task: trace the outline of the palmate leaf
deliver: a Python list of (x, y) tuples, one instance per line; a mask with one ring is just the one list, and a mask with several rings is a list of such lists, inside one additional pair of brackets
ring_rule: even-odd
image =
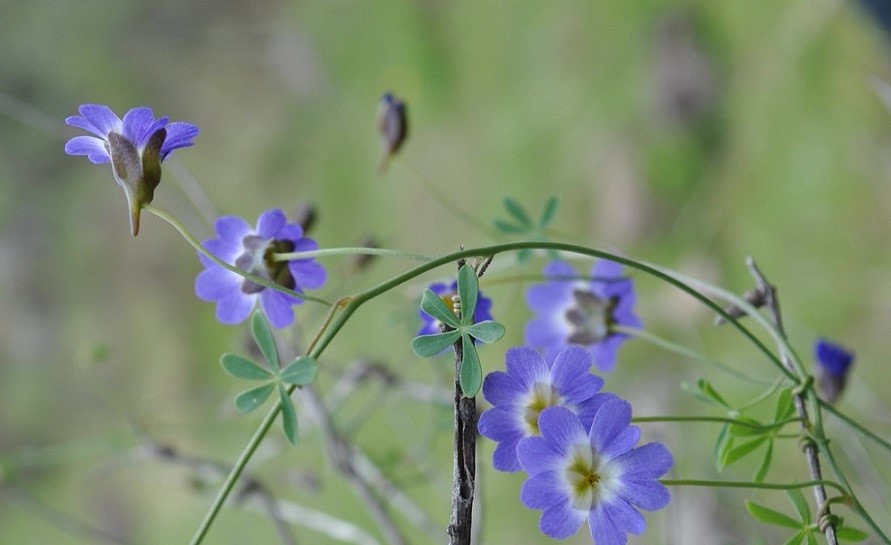
[(754, 426), (749, 426), (742, 424), (731, 424), (729, 430), (730, 434), (735, 437), (747, 437), (770, 434), (771, 428), (762, 427), (762, 424), (756, 420), (752, 418), (744, 416), (739, 416), (737, 419), (738, 421), (752, 424)]
[(775, 421), (778, 422), (791, 417), (795, 410), (792, 400), (792, 395), (791, 388), (788, 388), (781, 391), (778, 397), (777, 406), (775, 412)]
[(757, 520), (763, 523), (773, 525), (796, 529), (801, 529), (803, 525), (799, 522), (784, 514), (774, 510), (746, 500), (745, 505), (748, 512)]
[(296, 413), (291, 399), (287, 392), (286, 388), (280, 383), (278, 387), (279, 392), (282, 415), (283, 430), (286, 437), (292, 445), (296, 445), (298, 437), (298, 427)]
[(506, 221), (499, 219), (495, 219), (493, 222), (494, 226), (500, 231), (506, 234), (524, 234), (530, 232), (531, 228), (515, 225)]
[(800, 530), (800, 531), (794, 534), (793, 536), (783, 543), (783, 545), (799, 545), (809, 536), (809, 532), (804, 530)]
[(268, 323), (263, 315), (261, 311), (256, 311), (252, 317), (251, 326), (253, 336), (259, 348), (269, 364), (274, 371), (278, 371), (280, 366), (276, 344)]
[(763, 436), (748, 442), (735, 446), (727, 452), (723, 460), (723, 465), (729, 465), (740, 459), (753, 451), (766, 441), (767, 437)]
[(480, 390), (482, 383), (482, 371), (479, 357), (473, 342), (469, 335), (465, 334), (461, 336), (463, 357), (460, 370), (459, 379), (460, 385), (464, 396), (470, 398), (475, 396)]
[(555, 215), (559, 202), (557, 195), (552, 195), (546, 202), (539, 223), (539, 227), (543, 229), (552, 221)]
[(226, 353), (221, 358), (221, 364), (226, 372), (235, 377), (250, 380), (268, 380), (272, 379), (274, 375), (268, 370), (245, 358), (236, 354)]
[(303, 386), (314, 382), (318, 373), (318, 364), (315, 359), (309, 356), (300, 356), (293, 362), (283, 369), (279, 375), (280, 380), (285, 383)]
[(429, 289), (425, 289), (422, 296), (421, 305), (422, 310), (435, 319), (456, 329), (461, 325), (457, 317), (452, 310), (448, 308), (441, 298)]
[(768, 445), (763, 459), (754, 477), (754, 481), (759, 483), (763, 482), (770, 467), (772, 460), (774, 440), (767, 440)]
[(508, 213), (513, 216), (521, 225), (532, 228), (533, 223), (530, 217), (524, 208), (516, 201), (510, 197), (504, 197), (503, 203)]
[(250, 412), (263, 404), (273, 391), (275, 387), (275, 383), (271, 382), (266, 384), (243, 392), (236, 397), (235, 402), (236, 410), (240, 413)]
[(459, 270), (457, 282), (457, 287), (461, 305), (461, 323), (464, 325), (469, 325), (473, 323), (473, 318), (476, 306), (479, 289), (478, 278), (475, 270), (469, 264), (464, 264)]
[(733, 446), (733, 438), (728, 434), (729, 424), (724, 424), (721, 429), (716, 439), (713, 451), (713, 461), (716, 467), (720, 472), (724, 467), (723, 459), (724, 460), (728, 452)]
[(800, 489), (791, 489), (786, 491), (787, 496), (797, 512), (800, 518), (804, 523), (809, 524), (811, 521), (811, 512), (810, 507), (803, 493)]
[(857, 542), (862, 541), (868, 538), (869, 534), (863, 531), (850, 527), (844, 526), (837, 529), (836, 534), (840, 540)]
[(476, 323), (466, 328), (465, 331), (474, 338), (484, 343), (492, 343), (502, 338), (505, 333), (505, 327), (501, 324), (492, 320), (487, 320), (482, 322)]
[(412, 350), (418, 357), (429, 357), (437, 354), (454, 344), (462, 334), (458, 330), (453, 330), (444, 333), (420, 336), (414, 338), (411, 343)]

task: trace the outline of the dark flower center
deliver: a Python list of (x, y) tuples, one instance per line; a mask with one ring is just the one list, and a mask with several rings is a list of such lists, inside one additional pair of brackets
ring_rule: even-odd
[[(296, 284), (291, 274), (287, 261), (275, 261), (274, 256), (278, 253), (285, 253), (294, 251), (295, 244), (289, 240), (266, 239), (255, 235), (245, 236), (242, 242), (245, 252), (236, 259), (235, 266), (258, 276), (272, 281), (282, 286), (293, 290)], [(265, 287), (250, 280), (246, 279), (242, 282), (241, 291), (246, 294), (260, 293)]]
[(585, 345), (595, 344), (602, 341), (609, 335), (614, 324), (613, 312), (618, 302), (618, 298), (601, 299), (589, 291), (575, 289), (573, 293), (575, 304), (566, 311), (565, 316), (572, 326), (572, 330), (568, 339), (570, 343)]

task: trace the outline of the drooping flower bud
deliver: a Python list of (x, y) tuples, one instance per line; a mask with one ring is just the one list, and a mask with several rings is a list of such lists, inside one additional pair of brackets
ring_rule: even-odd
[(845, 387), (848, 373), (853, 362), (854, 355), (842, 347), (820, 338), (814, 345), (814, 355), (816, 362), (816, 372), (819, 390), (824, 400), (830, 403), (834, 403), (842, 393)]
[(383, 95), (379, 104), (377, 119), (378, 129), (380, 135), (381, 151), (382, 156), (378, 172), (385, 172), (389, 159), (398, 152), (408, 135), (407, 109), (405, 103), (388, 92)]

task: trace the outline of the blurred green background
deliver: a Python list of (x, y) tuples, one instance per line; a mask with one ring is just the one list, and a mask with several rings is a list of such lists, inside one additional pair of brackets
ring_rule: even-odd
[[(108, 168), (63, 153), (64, 140), (79, 133), (62, 122), (83, 102), (107, 103), (120, 115), (138, 105), (202, 127), (195, 147), (175, 152), (154, 201), (206, 239), (216, 214), (237, 214), (252, 222), (266, 208), (315, 203), (320, 218), (311, 233), (324, 247), (353, 246), (370, 234), (386, 247), (431, 254), (495, 242), (492, 233), (454, 213), (453, 206), (490, 226), (507, 194), (536, 211), (552, 193), (562, 198), (553, 238), (611, 249), (671, 267), (741, 293), (751, 286), (742, 260), (751, 254), (778, 287), (791, 339), (807, 361), (816, 335), (828, 336), (857, 351), (856, 371), (841, 407), (887, 437), (891, 432), (886, 364), (891, 320), (891, 117), (877, 89), (890, 79), (889, 38), (857, 3), (822, 0), (777, 2), (663, 1), (458, 2), (6, 0), (0, 4), (0, 539), (3, 544), (186, 543), (220, 483), (199, 461), (232, 464), (262, 415), (236, 416), (231, 399), (245, 386), (221, 372), (220, 353), (249, 351), (247, 329), (217, 324), (213, 305), (194, 298), (195, 253), (170, 226), (147, 214), (138, 239), (130, 237), (125, 201)], [(338, 427), (430, 517), (434, 528), (447, 525), (451, 469), (449, 408), (410, 399), (421, 390), (364, 380), (334, 412)], [(449, 361), (417, 361), (407, 347), (416, 324), (416, 299), (424, 283), (453, 273), (442, 269), (363, 307), (326, 353), (319, 387), (327, 397), (344, 374), (370, 362), (415, 383), (449, 391)], [(384, 543), (360, 501), (331, 467), (317, 431), (301, 405), (305, 433), (296, 449), (287, 447), (276, 427), (249, 468), (275, 498), (355, 523)], [(775, 543), (788, 537), (752, 522), (741, 501), (749, 497), (791, 513), (782, 495), (675, 488), (671, 506), (648, 517), (649, 531), (632, 543)], [(627, 344), (606, 387), (633, 401), (636, 415), (720, 413), (683, 392), (681, 385), (706, 376), (737, 403), (754, 393), (723, 374), (637, 341)], [(638, 274), (640, 314), (650, 330), (764, 378), (773, 377), (771, 367), (732, 330), (711, 328), (711, 316), (692, 299)], [(523, 476), (496, 473), (488, 465), (493, 445), (482, 439), (480, 487), (484, 544), (548, 543), (537, 531), (538, 513), (524, 509), (516, 498)], [(832, 418), (827, 431), (876, 521), (890, 521), (888, 455), (868, 445)], [(513, 270), (514, 258), (504, 257), (483, 283), (509, 333), (502, 342), (481, 349), (485, 371), (500, 369), (505, 349), (522, 342), (524, 284), (496, 279), (539, 272), (543, 259)], [(645, 425), (644, 439), (665, 441), (677, 455), (673, 478), (712, 478), (711, 450), (717, 426)], [(400, 159), (381, 177), (374, 119), (379, 95), (390, 89), (407, 101), (412, 132)], [(228, 504), (206, 543), (280, 543), (272, 522), (249, 502)], [(412, 264), (398, 259), (379, 260), (359, 275), (346, 260), (329, 258), (330, 282), (318, 294), (332, 301), (401, 272)], [(772, 480), (806, 479), (794, 438), (776, 449)], [(308, 304), (297, 310), (301, 327), (286, 334), (295, 347), (304, 343), (321, 321), (324, 309)], [(442, 543), (445, 534), (426, 535), (397, 509), (396, 519), (413, 543)], [(289, 529), (300, 543), (342, 543), (297, 523)], [(748, 480), (756, 465), (752, 460), (726, 470), (723, 478)], [(165, 446), (175, 450), (174, 460), (157, 454)], [(566, 543), (591, 542), (584, 531)]]

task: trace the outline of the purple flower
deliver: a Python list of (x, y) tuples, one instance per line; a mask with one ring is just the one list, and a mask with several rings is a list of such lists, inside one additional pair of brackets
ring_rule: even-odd
[[(453, 310), (454, 308), (452, 297), (457, 294), (457, 280), (448, 285), (441, 283), (430, 284), (429, 289), (439, 296), (445, 304), (447, 308)], [(479, 291), (477, 301), (474, 313), (474, 324), (488, 320), (494, 320), (491, 314), (492, 300)], [(424, 335), (437, 334), (442, 332), (440, 328), (440, 321), (434, 318), (421, 309), (419, 309), (419, 316), (422, 321), (422, 325), (416, 335)]]
[(548, 407), (564, 406), (575, 412), (586, 426), (590, 426), (595, 413), (601, 404), (615, 396), (611, 394), (597, 394), (603, 385), (603, 380), (589, 372), (591, 365), (591, 353), (578, 345), (565, 348), (549, 365), (540, 353), (528, 347), (515, 347), (508, 350), (505, 357), (507, 372), (496, 371), (489, 374), (483, 384), (483, 395), (494, 406), (482, 414), (478, 424), (478, 429), (482, 435), (499, 443), (493, 455), (493, 465), (498, 470), (512, 472), (521, 470), (516, 450), (522, 438), (539, 435), (539, 414)]
[[(312, 258), (287, 261), (274, 261), (274, 254), (317, 250), (318, 246), (314, 240), (303, 236), (303, 230), (297, 225), (289, 223), (281, 209), (271, 209), (261, 214), (255, 230), (242, 218), (227, 215), (218, 219), (215, 226), (218, 237), (204, 243), (205, 247), (224, 262), (298, 292), (321, 287), (327, 278), (326, 270)], [(203, 255), (198, 255), (205, 268), (196, 278), (195, 288), (198, 298), (207, 301), (217, 301), (217, 318), (223, 324), (236, 324), (248, 317), (259, 299), (260, 305), (272, 325), (281, 329), (294, 321), (293, 305), (303, 303), (302, 299), (262, 286), (222, 267)]]
[(642, 534), (647, 523), (638, 509), (659, 510), (670, 502), (670, 492), (657, 480), (673, 466), (672, 456), (664, 444), (650, 443), (634, 448), (640, 437), (640, 429), (630, 425), (631, 405), (622, 399), (614, 398), (600, 405), (589, 428), (584, 426), (577, 415), (565, 407), (552, 407), (544, 410), (539, 417), (540, 436), (524, 438), (518, 445), (517, 452), (523, 468), (530, 475), (521, 488), (520, 499), (529, 508), (542, 510), (539, 527), (545, 535), (555, 538), (565, 538), (573, 535), (586, 520), (595, 545), (619, 545), (627, 543), (627, 533)]
[(610, 371), (614, 367), (618, 349), (628, 336), (613, 329), (618, 325), (633, 328), (642, 328), (642, 323), (633, 313), (635, 298), (632, 279), (622, 276), (622, 266), (612, 261), (599, 260), (591, 270), (591, 279), (579, 279), (576, 271), (567, 263), (559, 261), (552, 262), (545, 266), (543, 273), (548, 282), (530, 287), (526, 295), (527, 303), (537, 315), (526, 325), (525, 338), (527, 344), (541, 351), (549, 362), (568, 344), (577, 344), (588, 347), (593, 355), (594, 362), (601, 371)]
[(830, 403), (834, 403), (843, 391), (846, 384), (847, 375), (854, 358), (853, 354), (842, 347), (823, 339), (819, 339), (814, 345), (814, 355), (817, 365), (816, 370), (819, 388), (825, 400)]
[(141, 208), (152, 201), (155, 189), (160, 182), (161, 172), (161, 163), (173, 150), (193, 145), (192, 139), (199, 133), (198, 127), (190, 123), (180, 122), (168, 123), (167, 116), (155, 120), (152, 109), (145, 107), (131, 109), (121, 120), (107, 105), (86, 104), (79, 107), (80, 116), (66, 117), (66, 124), (88, 131), (96, 136), (78, 136), (71, 139), (65, 144), (65, 152), (71, 155), (85, 155), (94, 164), (111, 162), (115, 180), (125, 191), (130, 209), (131, 229), (134, 236), (138, 233)]

